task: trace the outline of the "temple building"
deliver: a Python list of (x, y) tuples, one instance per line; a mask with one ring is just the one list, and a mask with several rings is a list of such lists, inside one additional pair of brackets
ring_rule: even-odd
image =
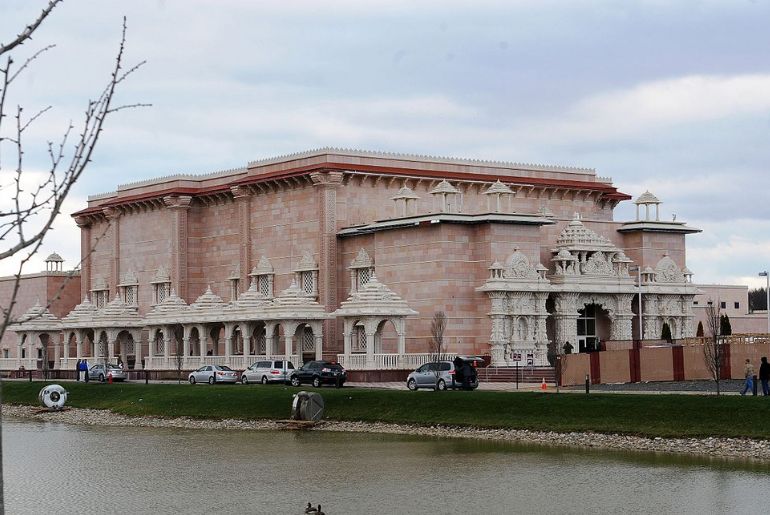
[(66, 313), (51, 313), (37, 305), (12, 326), (17, 344), (5, 357), (19, 364), (47, 342), (54, 342), (57, 366), (72, 369), (77, 358), (114, 360), (119, 357), (130, 367), (154, 370), (193, 369), (204, 363), (219, 363), (242, 369), (262, 356), (286, 356), (297, 362), (323, 358), (334, 360), (353, 370), (409, 369), (430, 360), (431, 320), (441, 310), (448, 316), (444, 340), (446, 354), (488, 355), (495, 366), (522, 364), (547, 367), (549, 354), (561, 352), (568, 341), (576, 352), (598, 349), (601, 342), (659, 339), (665, 323), (675, 339), (694, 335), (693, 297), (699, 292), (686, 265), (685, 235), (700, 231), (680, 221), (660, 220), (660, 201), (648, 191), (637, 199), (635, 220), (615, 221), (612, 214), (619, 202), (631, 199), (591, 169), (441, 158), (325, 148), (251, 163), (244, 167), (205, 175), (177, 175), (118, 186), (116, 191), (89, 197), (88, 206), (73, 215), (81, 231), (80, 303)]

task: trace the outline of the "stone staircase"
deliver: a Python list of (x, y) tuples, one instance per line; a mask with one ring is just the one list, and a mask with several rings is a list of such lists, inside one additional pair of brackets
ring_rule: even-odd
[[(544, 378), (548, 385), (554, 385), (556, 375), (554, 367), (518, 367), (518, 382), (523, 383), (541, 383)], [(512, 383), (516, 382), (517, 371), (516, 367), (487, 367), (478, 370), (479, 382), (503, 382)]]

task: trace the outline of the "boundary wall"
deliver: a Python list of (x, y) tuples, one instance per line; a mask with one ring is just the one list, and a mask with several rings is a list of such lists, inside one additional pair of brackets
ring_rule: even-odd
[[(561, 385), (566, 386), (584, 384), (587, 374), (592, 384), (622, 383), (658, 381), (676, 381), (712, 379), (705, 362), (703, 344), (645, 347), (638, 349), (610, 350), (591, 353), (562, 355)], [(721, 372), (721, 379), (743, 379), (745, 359), (750, 359), (757, 374), (762, 356), (770, 357), (770, 343), (735, 344), (725, 343), (724, 348), (724, 361)]]

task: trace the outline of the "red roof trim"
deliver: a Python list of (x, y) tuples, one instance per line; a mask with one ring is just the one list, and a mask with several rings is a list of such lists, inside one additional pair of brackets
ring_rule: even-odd
[[(172, 195), (186, 195), (199, 196), (229, 190), (231, 186), (251, 184), (304, 175), (313, 171), (335, 170), (340, 171), (355, 171), (375, 173), (386, 175), (401, 175), (437, 179), (491, 181), (500, 180), (504, 183), (510, 184), (597, 191), (603, 193), (605, 198), (612, 200), (630, 200), (632, 196), (618, 191), (615, 187), (595, 182), (524, 177), (503, 177), (499, 175), (427, 170), (346, 163), (324, 162), (283, 170), (261, 174), (247, 175), (228, 184), (202, 188), (176, 187), (166, 188), (162, 190), (115, 198), (102, 204), (73, 213), (72, 217), (97, 213), (106, 207), (116, 206), (133, 202)], [(258, 166), (248, 170), (259, 169)]]

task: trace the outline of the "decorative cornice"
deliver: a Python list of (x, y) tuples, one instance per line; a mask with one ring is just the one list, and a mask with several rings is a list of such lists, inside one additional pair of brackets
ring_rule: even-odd
[(172, 209), (188, 209), (192, 200), (192, 196), (186, 195), (172, 195), (163, 197), (163, 201), (167, 208)]
[(344, 175), (342, 172), (336, 171), (321, 171), (319, 172), (314, 172), (310, 173), (311, 181), (312, 179), (314, 185), (338, 186), (342, 184)]

